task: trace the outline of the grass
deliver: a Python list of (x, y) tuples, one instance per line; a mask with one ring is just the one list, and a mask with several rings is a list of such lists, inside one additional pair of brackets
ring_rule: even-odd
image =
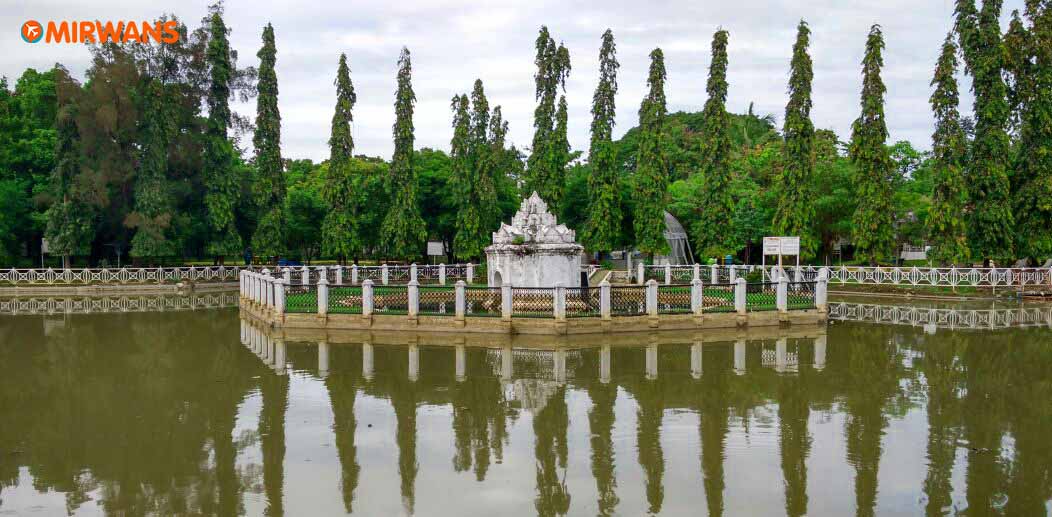
[[(407, 299), (407, 286), (377, 286), (373, 288), (376, 301), (376, 312), (386, 314), (405, 314), (409, 311), (403, 306)], [(328, 313), (360, 314), (362, 310), (360, 303), (339, 304), (339, 300), (361, 298), (361, 286), (330, 287)], [(734, 312), (734, 291), (729, 289), (703, 289), (703, 298), (707, 301), (703, 312)], [(317, 293), (314, 289), (304, 292), (286, 295), (286, 313), (317, 313)], [(747, 311), (772, 311), (777, 309), (775, 295), (771, 293), (753, 292), (746, 294)], [(813, 295), (802, 296), (789, 293), (787, 302), (790, 310), (810, 309), (814, 307)], [(532, 310), (515, 308), (512, 316), (534, 318), (547, 317), (553, 314), (548, 310)], [(660, 286), (659, 296), (690, 296), (690, 287), (670, 287)], [(568, 318), (595, 317), (601, 313), (598, 309), (590, 307), (586, 310), (575, 310), (568, 306)], [(428, 291), (446, 293), (453, 299), (454, 286), (421, 286), (421, 297)], [(681, 304), (660, 311), (664, 313), (689, 313), (690, 309)], [(453, 312), (430, 311), (426, 308), (428, 304), (425, 300), (421, 305), (420, 315), (445, 315)], [(385, 297), (396, 297), (390, 304), (383, 303)], [(723, 303), (710, 304), (710, 300)], [(470, 287), (486, 287), (477, 284)], [(569, 306), (576, 302), (568, 301)], [(637, 293), (643, 295), (642, 290)]]

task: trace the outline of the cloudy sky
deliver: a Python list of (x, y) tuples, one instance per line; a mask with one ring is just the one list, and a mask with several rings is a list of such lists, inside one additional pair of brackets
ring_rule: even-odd
[[(932, 122), (927, 100), (932, 69), (943, 38), (952, 25), (953, 0), (883, 0), (879, 2), (832, 0), (747, 0), (736, 2), (707, 0), (633, 1), (485, 1), (423, 0), (342, 2), (259, 0), (226, 0), (226, 18), (241, 65), (256, 65), (262, 27), (268, 22), (275, 24), (284, 156), (325, 160), (330, 119), (335, 101), (334, 79), (339, 53), (347, 52), (358, 100), (354, 110), (356, 153), (390, 157), (396, 62), (401, 45), (409, 46), (413, 56), (413, 83), (418, 99), (415, 119), (417, 146), (447, 149), (451, 135), (449, 101), (453, 94), (469, 91), (475, 78), (482, 78), (491, 105), (500, 104), (510, 124), (510, 140), (521, 147), (530, 145), (532, 132), (534, 39), (542, 23), (570, 49), (573, 69), (566, 87), (570, 110), (570, 142), (575, 149), (587, 149), (591, 96), (597, 80), (597, 59), (601, 34), (608, 27), (614, 31), (620, 64), (616, 137), (637, 123), (637, 108), (644, 92), (649, 53), (655, 46), (664, 49), (668, 72), (667, 91), (670, 110), (698, 111), (703, 107), (712, 33), (720, 26), (730, 31), (728, 110), (743, 113), (752, 101), (758, 114), (773, 114), (781, 125), (790, 57), (797, 21), (806, 19), (813, 30), (811, 52), (815, 67), (813, 120), (818, 128), (832, 128), (845, 140), (858, 110), (861, 59), (869, 25), (881, 23), (886, 41), (884, 80), (888, 88), (887, 111), (892, 140), (908, 139), (918, 147), (928, 149)], [(0, 49), (0, 73), (14, 81), (26, 67), (44, 69), (59, 61), (81, 78), (90, 60), (86, 49), (73, 45), (25, 44), (18, 34), (24, 20), (146, 20), (170, 11), (195, 28), (211, 0), (102, 0), (90, 3), (70, 0), (0, 0)], [(1022, 8), (1023, 0), (1006, 0), (1002, 25), (1006, 27), (1009, 12)], [(238, 112), (254, 116), (254, 103), (237, 106)], [(965, 111), (970, 110), (970, 95), (964, 95)]]

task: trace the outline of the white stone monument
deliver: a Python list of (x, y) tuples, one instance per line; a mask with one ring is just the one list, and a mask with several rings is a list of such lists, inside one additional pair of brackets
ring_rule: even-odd
[(493, 244), (486, 248), (488, 285), (494, 288), (507, 282), (516, 287), (552, 287), (559, 283), (567, 287), (580, 287), (580, 266), (583, 247), (575, 242), (575, 232), (562, 224), (557, 224), (555, 216), (549, 212), (546, 204), (535, 191), (529, 198), (523, 200), (510, 225), (502, 223), (500, 229), (492, 234)]

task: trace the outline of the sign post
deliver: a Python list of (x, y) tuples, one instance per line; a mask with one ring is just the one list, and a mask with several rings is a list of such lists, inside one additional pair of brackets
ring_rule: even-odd
[(762, 271), (766, 276), (766, 257), (769, 255), (778, 257), (778, 266), (781, 270), (783, 263), (782, 259), (783, 255), (796, 256), (796, 265), (799, 269), (800, 239), (798, 236), (783, 236), (781, 237), (763, 237), (763, 244)]

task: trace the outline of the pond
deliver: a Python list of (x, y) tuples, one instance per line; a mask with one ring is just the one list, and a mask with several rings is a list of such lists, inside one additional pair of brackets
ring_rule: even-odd
[(982, 330), (835, 320), (816, 335), (657, 344), (648, 336), (606, 347), (602, 341), (557, 349), (435, 345), (422, 338), (416, 344), (284, 342), (284, 368), (271, 366), (273, 352), (254, 353), (254, 340), (266, 332), (242, 321), (235, 308), (173, 312), (0, 316), (0, 515), (197, 514), (236, 515), (506, 515), (941, 515), (946, 513), (1044, 515), (1052, 510), (1052, 333), (1048, 326)]

